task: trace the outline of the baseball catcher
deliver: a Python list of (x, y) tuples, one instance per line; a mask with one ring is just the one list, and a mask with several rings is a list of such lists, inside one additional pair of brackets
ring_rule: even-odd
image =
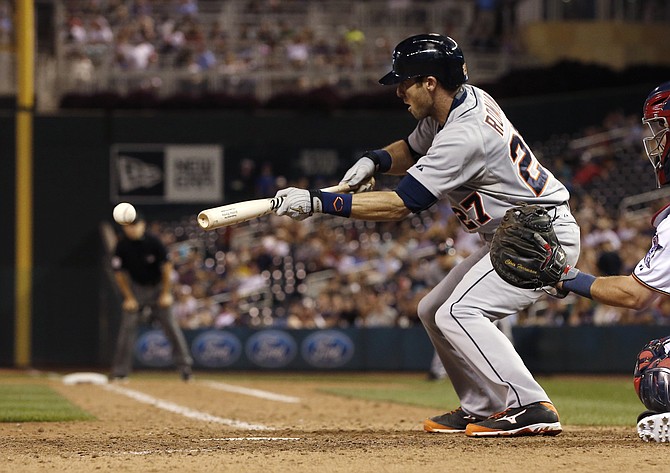
[[(550, 214), (545, 207), (538, 205), (522, 205), (510, 209), (506, 212), (491, 242), (490, 256), (494, 269), (503, 280), (517, 287), (528, 289), (538, 289), (556, 284), (560, 281), (573, 278), (576, 271), (567, 264), (566, 255), (555, 234)], [(550, 294), (563, 297), (568, 293), (547, 290)]]

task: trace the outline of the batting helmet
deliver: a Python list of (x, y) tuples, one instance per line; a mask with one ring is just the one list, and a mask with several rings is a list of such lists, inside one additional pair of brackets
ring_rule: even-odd
[(457, 43), (449, 37), (437, 34), (420, 34), (405, 39), (396, 46), (393, 52), (393, 59), (392, 70), (378, 81), (382, 84), (387, 85), (397, 84), (407, 79), (429, 75), (436, 77), (447, 89), (455, 89), (468, 80), (467, 69), (463, 54)]
[(645, 150), (655, 172), (658, 188), (670, 182), (670, 161), (669, 157), (670, 149), (668, 145), (666, 135), (669, 129), (668, 119), (670, 116), (670, 82), (665, 82), (653, 90), (644, 102), (642, 123), (648, 125), (651, 131), (652, 136), (643, 138)]

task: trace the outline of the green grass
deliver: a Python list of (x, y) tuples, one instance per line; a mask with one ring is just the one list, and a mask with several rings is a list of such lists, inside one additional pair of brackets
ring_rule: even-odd
[(0, 422), (46, 422), (88, 420), (95, 418), (72, 404), (53, 390), (47, 386), (32, 384), (13, 384), (11, 385), (0, 385)]
[[(634, 392), (632, 381), (629, 377), (552, 377), (546, 378), (538, 377), (538, 380), (559, 410), (564, 425), (625, 426), (633, 424), (637, 415), (645, 409)], [(340, 386), (322, 388), (323, 392), (347, 397), (392, 402), (424, 407), (435, 408), (436, 414), (458, 407), (459, 401), (449, 381), (429, 381), (399, 377), (395, 381), (383, 386)]]
[[(317, 386), (319, 391), (339, 396), (425, 407), (439, 413), (455, 408), (460, 403), (449, 381), (427, 381), (422, 373), (291, 373), (253, 372), (239, 373), (231, 372), (223, 373), (205, 372), (196, 375), (197, 379), (212, 379), (244, 385), (253, 381), (255, 387), (262, 388), (263, 381), (284, 382), (294, 385), (304, 384), (310, 388)], [(629, 426), (634, 424), (637, 415), (645, 409), (634, 392), (631, 376), (554, 376), (537, 378), (559, 410), (563, 425), (600, 426)], [(49, 387), (35, 382), (28, 384), (0, 384), (0, 422), (65, 421), (95, 419), (90, 415), (73, 405)], [(175, 375), (156, 372), (134, 374), (136, 379), (173, 379)]]

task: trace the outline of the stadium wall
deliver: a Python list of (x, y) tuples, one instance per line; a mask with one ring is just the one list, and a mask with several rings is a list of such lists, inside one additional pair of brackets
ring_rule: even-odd
[[(200, 370), (336, 371), (428, 371), (433, 355), (432, 346), (422, 326), (406, 328), (385, 328), (310, 330), (287, 330), (279, 328), (257, 330), (237, 327), (223, 330), (206, 329), (185, 331), (185, 335), (194, 359), (194, 368)], [(517, 350), (531, 371), (538, 374), (631, 374), (640, 349), (651, 339), (666, 335), (663, 328), (651, 326), (584, 327), (513, 327), (513, 339)], [(135, 367), (141, 369), (173, 369), (170, 345), (160, 329), (145, 328), (138, 337), (134, 353)]]

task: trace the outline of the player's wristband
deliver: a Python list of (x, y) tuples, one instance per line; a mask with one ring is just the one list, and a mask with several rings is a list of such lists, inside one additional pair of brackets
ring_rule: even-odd
[(591, 291), (591, 287), (597, 277), (583, 272), (578, 272), (575, 278), (573, 279), (564, 280), (562, 283), (563, 285), (563, 289), (567, 290), (588, 298), (592, 298)]
[(338, 216), (349, 217), (351, 213), (352, 205), (352, 194), (346, 194), (323, 192), (320, 190), (310, 190), (310, 194), (314, 211)]
[(377, 171), (383, 173), (387, 172), (391, 168), (392, 164), (392, 158), (390, 154), (386, 150), (382, 149), (367, 151), (363, 156), (370, 158), (373, 161), (377, 168)]

